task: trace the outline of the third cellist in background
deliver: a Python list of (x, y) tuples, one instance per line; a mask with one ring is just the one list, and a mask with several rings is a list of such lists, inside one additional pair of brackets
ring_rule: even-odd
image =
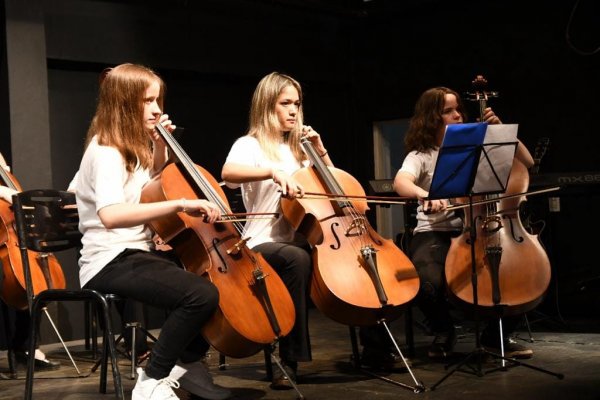
[[(462, 233), (463, 221), (455, 212), (445, 210), (449, 204), (448, 200), (424, 200), (428, 194), (435, 165), (444, 134), (446, 125), (466, 122), (465, 108), (459, 95), (453, 90), (443, 87), (437, 87), (425, 91), (418, 100), (405, 137), (405, 148), (407, 155), (394, 180), (394, 188), (399, 195), (420, 199), (420, 204), (417, 211), (417, 224), (411, 241), (409, 254), (420, 278), (421, 286), (418, 298), (418, 304), (428, 323), (428, 327), (435, 338), (428, 351), (429, 357), (435, 359), (445, 358), (451, 355), (457, 339), (450, 305), (446, 295), (445, 262), (452, 239)], [(508, 337), (516, 328), (521, 319), (520, 315), (503, 318), (504, 351), (507, 357), (530, 358), (534, 351), (518, 344)], [(500, 353), (500, 337), (497, 319), (491, 319), (483, 331), (481, 337), (481, 345), (493, 351)], [(519, 140), (515, 157), (528, 168), (534, 165), (534, 160), (525, 146)], [(484, 108), (482, 121), (492, 125), (502, 123), (491, 108)]]

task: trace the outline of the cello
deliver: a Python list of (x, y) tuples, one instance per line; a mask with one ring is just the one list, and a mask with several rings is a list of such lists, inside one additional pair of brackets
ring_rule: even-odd
[[(4, 277), (0, 294), (5, 303), (19, 310), (26, 310), (29, 305), (26, 282), (15, 224), (14, 214), (10, 203), (0, 199), (0, 258), (3, 267)], [(66, 285), (65, 277), (59, 262), (53, 254), (35, 252), (27, 249), (29, 259), (33, 296), (46, 289), (64, 289)], [(13, 175), (0, 166), (0, 177), (4, 185), (16, 191), (23, 190)]]
[[(453, 239), (446, 258), (445, 274), (451, 299), (468, 308), (474, 308), (475, 302), (472, 274), (470, 221), (474, 221), (476, 231), (474, 240), (476, 273), (476, 302), (478, 310), (484, 314), (496, 316), (501, 315), (508, 316), (524, 313), (534, 308), (541, 302), (550, 282), (551, 269), (548, 257), (537, 236), (531, 234), (523, 227), (519, 213), (522, 203), (526, 201), (525, 195), (529, 182), (529, 176), (526, 166), (515, 156), (512, 166), (505, 196), (493, 198), (488, 195), (473, 208), (473, 217), (468, 208), (465, 208), (465, 228), (462, 234)], [(474, 100), (479, 102), (481, 121), (489, 97), (495, 97), (498, 93), (482, 90), (487, 82), (481, 75), (472, 82), (475, 87)], [(458, 199), (459, 204), (466, 199)]]
[[(301, 138), (301, 144), (311, 163), (311, 167), (301, 168), (292, 176), (307, 192), (322, 193), (335, 196), (334, 198), (306, 199), (299, 197), (292, 199), (282, 198), (281, 205), (284, 216), (296, 231), (301, 232), (312, 246), (313, 270), (310, 295), (317, 308), (330, 318), (341, 323), (354, 326), (367, 326), (375, 324), (383, 319), (391, 320), (399, 316), (405, 304), (415, 297), (419, 288), (419, 279), (415, 268), (410, 260), (391, 240), (382, 238), (370, 225), (365, 214), (368, 208), (363, 189), (356, 179), (344, 171), (325, 164), (308, 138)], [(345, 196), (349, 192), (356, 196)]]
[(154, 220), (150, 224), (164, 243), (170, 246), (188, 271), (208, 278), (219, 289), (219, 308), (204, 326), (202, 332), (206, 340), (223, 355), (238, 358), (251, 356), (290, 332), (295, 320), (295, 311), (290, 294), (278, 275), (260, 254), (252, 252), (246, 245), (246, 239), (241, 238), (242, 227), (238, 218), (227, 221), (232, 215), (225, 194), (216, 180), (203, 168), (194, 164), (176, 140), (160, 123), (155, 128), (180, 162), (168, 164), (158, 178), (149, 182), (142, 191), (141, 201), (146, 203), (180, 198), (203, 198), (212, 202), (219, 207), (224, 221), (211, 224), (205, 223), (202, 217), (194, 217), (182, 212)]

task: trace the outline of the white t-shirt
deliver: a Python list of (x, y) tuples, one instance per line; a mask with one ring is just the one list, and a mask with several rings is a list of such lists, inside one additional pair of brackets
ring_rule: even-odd
[(83, 156), (79, 170), (74, 180), (74, 185), (80, 219), (79, 228), (83, 235), (82, 242), (83, 246), (79, 260), (80, 272), (80, 283), (82, 287), (120, 253), (129, 248), (149, 251), (153, 246), (151, 231), (145, 224), (127, 228), (107, 229), (102, 223), (98, 215), (99, 210), (110, 205), (122, 203), (139, 204), (142, 188), (150, 180), (150, 172), (146, 169), (137, 168), (132, 174), (127, 172), (122, 156), (115, 148), (98, 144), (97, 139), (93, 138)]
[[(415, 178), (415, 184), (428, 192), (431, 185), (434, 170), (439, 151), (436, 149), (428, 152), (421, 152), (413, 151), (408, 154), (404, 160), (400, 171), (413, 175)], [(417, 225), (413, 233), (432, 231), (456, 231), (462, 229), (462, 220), (452, 211), (447, 211), (430, 214), (424, 214), (422, 204), (417, 209)]]
[[(288, 242), (294, 240), (295, 231), (283, 217), (280, 204), (281, 196), (280, 187), (271, 179), (259, 181), (247, 182), (242, 184), (226, 183), (229, 188), (237, 188), (241, 186), (241, 191), (246, 212), (275, 212), (280, 213), (278, 219), (257, 219), (246, 222), (245, 233), (243, 237), (251, 237), (247, 244), (250, 248), (266, 242)], [(235, 163), (254, 167), (279, 169), (290, 175), (304, 166), (296, 160), (287, 144), (280, 144), (279, 153), (282, 161), (274, 161), (267, 158), (263, 152), (256, 137), (243, 136), (234, 143), (226, 159), (226, 163)], [(310, 162), (306, 161), (305, 166)]]

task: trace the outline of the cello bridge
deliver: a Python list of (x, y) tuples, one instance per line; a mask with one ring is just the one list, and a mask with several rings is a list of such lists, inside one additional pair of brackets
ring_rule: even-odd
[(240, 252), (242, 248), (247, 242), (252, 237), (246, 237), (248, 238), (243, 238), (233, 245), (233, 246), (226, 250), (227, 255), (236, 255)]
[(500, 216), (493, 216), (485, 218), (482, 224), (482, 230), (483, 230), (488, 233), (494, 233), (499, 231), (503, 227)]
[(349, 226), (347, 230), (346, 231), (346, 236), (359, 236), (367, 232), (367, 230), (364, 218), (355, 218)]

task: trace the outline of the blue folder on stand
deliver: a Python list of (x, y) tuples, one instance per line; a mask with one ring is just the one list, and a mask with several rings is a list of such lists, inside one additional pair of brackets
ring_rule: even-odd
[(465, 124), (452, 124), (447, 126), (445, 135), (439, 151), (429, 192), (428, 199), (444, 199), (469, 195), (474, 182), (488, 124), (484, 123), (469, 123)]

